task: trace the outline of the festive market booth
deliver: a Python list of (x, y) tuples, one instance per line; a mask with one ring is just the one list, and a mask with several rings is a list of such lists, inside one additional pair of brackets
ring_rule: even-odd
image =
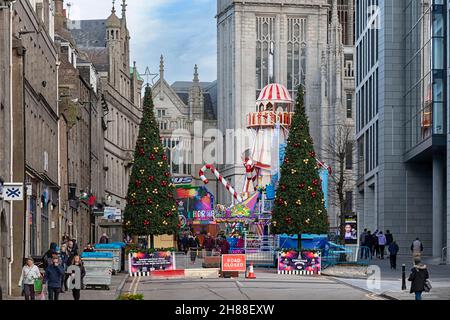
[(193, 230), (197, 234), (203, 237), (204, 234), (209, 233), (216, 237), (218, 230), (215, 219), (214, 201), (214, 197), (205, 186), (201, 187), (189, 186), (181, 186), (176, 188), (175, 200), (176, 200), (182, 228), (188, 228)]

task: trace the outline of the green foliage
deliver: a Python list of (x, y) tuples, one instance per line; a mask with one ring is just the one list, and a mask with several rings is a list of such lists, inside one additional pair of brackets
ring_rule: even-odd
[(117, 300), (144, 300), (144, 295), (142, 294), (137, 294), (125, 293), (120, 295)]
[(287, 145), (285, 160), (281, 168), (281, 177), (277, 192), (272, 220), (274, 231), (279, 234), (303, 234), (307, 233), (316, 234), (326, 234), (328, 231), (328, 221), (327, 214), (324, 204), (324, 195), (322, 191), (321, 181), (318, 172), (318, 167), (312, 139), (309, 132), (309, 124), (304, 105), (304, 94), (303, 89), (299, 87), (297, 96), (295, 113), (293, 118)]
[(158, 125), (155, 118), (151, 89), (147, 87), (145, 93), (143, 111), (143, 117), (140, 125), (134, 158), (134, 163), (128, 188), (127, 205), (124, 214), (124, 232), (132, 235), (139, 236), (173, 234), (177, 231), (179, 222), (177, 210), (174, 198), (174, 187), (171, 180), (170, 167), (167, 162), (168, 158), (161, 143)]

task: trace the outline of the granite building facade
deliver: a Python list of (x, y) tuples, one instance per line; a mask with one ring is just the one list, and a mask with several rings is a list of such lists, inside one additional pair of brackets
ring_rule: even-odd
[(423, 242), (425, 255), (440, 257), (443, 248), (449, 245), (447, 187), (448, 183), (447, 156), (448, 124), (447, 49), (448, 33), (446, 20), (448, 15), (447, 4), (443, 0), (374, 1), (361, 1), (356, 1), (356, 83), (358, 160), (357, 206), (361, 227), (384, 230), (389, 229), (395, 236), (400, 246), (400, 253), (407, 254), (412, 241), (418, 236)]

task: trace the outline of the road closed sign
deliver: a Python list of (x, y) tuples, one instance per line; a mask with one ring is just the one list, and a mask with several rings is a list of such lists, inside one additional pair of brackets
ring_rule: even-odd
[(222, 271), (231, 272), (245, 272), (246, 270), (246, 256), (243, 254), (224, 254), (226, 255), (222, 255)]

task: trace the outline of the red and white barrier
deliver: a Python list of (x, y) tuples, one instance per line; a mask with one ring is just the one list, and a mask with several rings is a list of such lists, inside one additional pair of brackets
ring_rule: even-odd
[(208, 184), (209, 180), (206, 178), (205, 173), (206, 170), (210, 170), (216, 177), (225, 187), (233, 196), (238, 202), (242, 202), (242, 199), (231, 185), (220, 173), (214, 166), (210, 164), (206, 164), (199, 172), (200, 177), (204, 184)]

